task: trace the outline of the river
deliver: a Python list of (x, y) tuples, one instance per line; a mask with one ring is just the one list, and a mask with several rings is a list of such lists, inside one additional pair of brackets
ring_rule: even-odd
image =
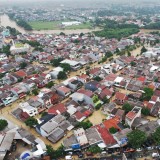
[(15, 29), (24, 34), (27, 33), (43, 34), (59, 34), (60, 32), (64, 32), (66, 34), (72, 34), (76, 33), (74, 34), (83, 33), (81, 32), (85, 33), (92, 32), (92, 31), (96, 31), (101, 30), (97, 28), (94, 30), (89, 29), (85, 29), (69, 30), (41, 30), (39, 31), (35, 30), (31, 31), (27, 31), (23, 28), (18, 26), (15, 21), (9, 20), (11, 19), (7, 16), (9, 15), (2, 15), (0, 16), (1, 20), (1, 25), (5, 27), (8, 26), (15, 28)]

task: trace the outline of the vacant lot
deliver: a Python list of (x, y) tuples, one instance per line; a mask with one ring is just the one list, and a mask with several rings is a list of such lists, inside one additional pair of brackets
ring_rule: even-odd
[[(62, 21), (54, 21), (50, 22), (36, 21), (32, 21), (34, 22), (29, 22), (29, 23), (33, 29), (34, 30), (58, 30), (61, 28), (59, 27)], [(92, 23), (87, 22), (79, 25), (74, 25), (66, 27), (65, 29), (71, 30), (82, 29), (92, 29), (91, 24)]]

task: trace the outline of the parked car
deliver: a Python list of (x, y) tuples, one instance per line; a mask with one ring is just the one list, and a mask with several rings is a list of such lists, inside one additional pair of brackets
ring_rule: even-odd
[(79, 158), (83, 158), (83, 156), (82, 152), (78, 151), (80, 152), (76, 152), (76, 154), (77, 154)]

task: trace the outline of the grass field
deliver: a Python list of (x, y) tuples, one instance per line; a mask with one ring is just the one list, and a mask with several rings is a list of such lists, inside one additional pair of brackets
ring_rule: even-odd
[[(60, 29), (59, 27), (59, 23), (60, 25), (61, 21), (45, 22), (41, 21), (32, 21), (34, 22), (29, 22), (29, 23), (33, 29), (34, 30), (58, 30)], [(72, 30), (81, 29), (91, 29), (92, 27), (91, 28), (91, 23), (89, 22), (84, 23), (79, 25), (74, 25), (66, 27), (65, 29), (71, 30), (74, 29)]]

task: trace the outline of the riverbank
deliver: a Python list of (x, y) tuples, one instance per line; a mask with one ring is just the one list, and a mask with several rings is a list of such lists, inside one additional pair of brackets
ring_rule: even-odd
[(28, 33), (43, 34), (58, 34), (62, 32), (66, 34), (75, 34), (86, 33), (96, 31), (102, 30), (100, 28), (90, 29), (70, 29), (72, 30), (68, 29), (64, 30), (65, 29), (53, 30), (37, 30), (27, 31), (23, 28), (17, 25), (15, 21), (11, 20), (8, 16), (9, 15), (2, 15), (0, 16), (1, 20), (1, 25), (5, 27), (9, 26), (16, 29), (17, 30), (23, 34)]
[(144, 33), (157, 32), (157, 31), (160, 32), (160, 30), (154, 29), (140, 29), (140, 32)]

